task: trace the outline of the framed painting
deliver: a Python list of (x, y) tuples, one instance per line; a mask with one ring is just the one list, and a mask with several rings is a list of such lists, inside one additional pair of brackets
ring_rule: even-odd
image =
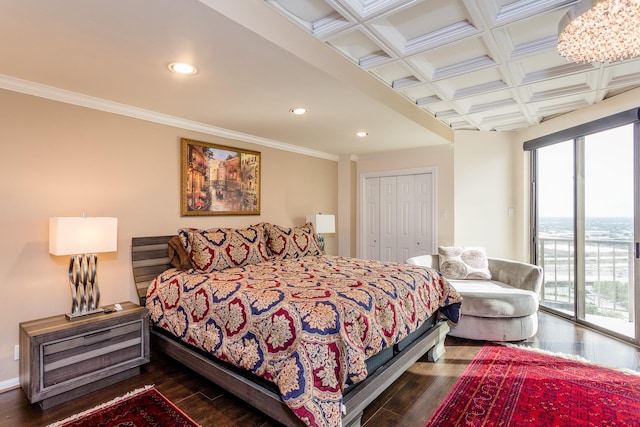
[(253, 151), (181, 138), (181, 216), (221, 215), (260, 215), (260, 152)]

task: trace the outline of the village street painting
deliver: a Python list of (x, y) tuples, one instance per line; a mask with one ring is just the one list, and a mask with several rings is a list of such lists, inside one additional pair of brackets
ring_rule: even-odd
[(185, 216), (194, 215), (260, 215), (260, 153), (252, 151), (208, 143), (182, 139), (182, 168), (181, 172), (182, 186), (181, 214)]

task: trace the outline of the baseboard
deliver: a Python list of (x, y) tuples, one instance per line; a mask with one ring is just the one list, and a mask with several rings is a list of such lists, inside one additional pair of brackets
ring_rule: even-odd
[(2, 393), (19, 387), (20, 386), (18, 377), (15, 378), (0, 382), (0, 393)]

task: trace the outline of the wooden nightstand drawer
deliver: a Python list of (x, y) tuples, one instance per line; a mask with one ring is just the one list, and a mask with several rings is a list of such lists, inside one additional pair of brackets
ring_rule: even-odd
[(104, 328), (88, 334), (83, 334), (52, 342), (42, 345), (43, 359), (42, 383), (44, 388), (90, 373), (138, 358), (144, 358), (142, 319), (111, 328)]
[(141, 365), (149, 361), (149, 317), (147, 309), (129, 302), (122, 303), (123, 311), (88, 317), (70, 321), (64, 315), (20, 323), (20, 383), (31, 403), (39, 402), (43, 408), (49, 407), (137, 374)]

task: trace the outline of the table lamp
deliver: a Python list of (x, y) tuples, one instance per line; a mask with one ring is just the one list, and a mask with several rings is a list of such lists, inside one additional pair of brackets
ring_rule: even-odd
[(97, 279), (97, 253), (106, 252), (112, 252), (117, 250), (117, 218), (105, 217), (84, 217), (52, 217), (49, 221), (49, 252), (56, 256), (70, 255), (69, 270), (68, 275), (72, 298), (71, 313), (66, 315), (70, 320), (103, 312), (99, 307), (100, 294)]
[(335, 216), (330, 214), (325, 214), (317, 213), (319, 214), (310, 215), (306, 217), (307, 222), (311, 222), (318, 238), (318, 242), (323, 253), (325, 252), (324, 234), (329, 233), (335, 233)]

